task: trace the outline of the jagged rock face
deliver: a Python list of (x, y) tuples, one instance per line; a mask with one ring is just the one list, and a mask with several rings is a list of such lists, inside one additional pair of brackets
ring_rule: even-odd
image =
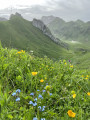
[(59, 39), (55, 38), (52, 34), (49, 29), (41, 20), (33, 19), (33, 23), (32, 21), (33, 26), (34, 26), (40, 29), (43, 33), (44, 34), (51, 38), (51, 40), (52, 40), (57, 43), (59, 44)]
[(5, 18), (0, 17), (0, 21), (7, 21), (7, 19)]

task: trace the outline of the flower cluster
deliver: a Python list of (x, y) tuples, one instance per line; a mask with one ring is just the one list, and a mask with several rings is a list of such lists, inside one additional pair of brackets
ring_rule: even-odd
[(17, 89), (16, 92), (12, 93), (13, 94), (11, 95), (16, 97), (16, 101), (20, 101), (19, 93), (22, 91), (19, 89)]
[(32, 75), (35, 76), (37, 75), (37, 72), (32, 72)]
[(68, 110), (68, 112), (67, 112), (69, 117), (70, 117), (74, 118), (76, 114), (77, 113), (72, 112), (72, 110)]
[(24, 53), (26, 52), (23, 50), (19, 51), (15, 54), (19, 54)]

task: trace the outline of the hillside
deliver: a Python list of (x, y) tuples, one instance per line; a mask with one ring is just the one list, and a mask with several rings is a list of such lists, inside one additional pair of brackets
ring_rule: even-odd
[[(74, 21), (66, 22), (62, 19), (58, 17), (50, 16), (48, 16), (44, 17), (46, 16), (42, 17), (42, 21), (48, 26), (54, 36), (58, 38), (62, 41), (67, 43), (69, 45), (69, 49), (73, 54), (73, 58), (71, 58), (72, 61), (76, 64), (77, 64), (78, 67), (83, 68), (90, 69), (90, 22), (86, 22), (86, 23), (80, 20)], [(46, 21), (48, 18), (48, 24)]]
[[(30, 52), (30, 50), (34, 51), (34, 55), (43, 57), (44, 56), (46, 55), (51, 58), (64, 58), (64, 56), (67, 56), (67, 58), (69, 57), (69, 53), (66, 49), (52, 41), (48, 36), (44, 35), (42, 31), (32, 25), (32, 22), (26, 20), (22, 18), (22, 16), (18, 14), (14, 15), (11, 15), (11, 16), (10, 20), (6, 21), (0, 21), (0, 39), (3, 46), (4, 47), (14, 48), (21, 49), (25, 50)], [(71, 52), (70, 55), (71, 57)]]
[(0, 120), (53, 120), (89, 120), (90, 116), (89, 112), (90, 110), (90, 71), (84, 70), (79, 70), (70, 62), (66, 62), (66, 60), (59, 60), (54, 62), (54, 61), (46, 57), (42, 58), (31, 55), (29, 53), (22, 50), (18, 51), (19, 50), (5, 48), (4, 50), (0, 44)]
[[(86, 23), (80, 20), (67, 22), (62, 19), (58, 17), (54, 17), (54, 19), (51, 18), (53, 17), (47, 16), (46, 15), (46, 19), (44, 15), (41, 20), (46, 24), (47, 24), (47, 25), (51, 31), (54, 35), (62, 40), (80, 41), (85, 43), (89, 42), (90, 44), (90, 22), (86, 22)], [(49, 18), (50, 18), (53, 20), (51, 21), (50, 19), (50, 22), (48, 24), (44, 21)]]

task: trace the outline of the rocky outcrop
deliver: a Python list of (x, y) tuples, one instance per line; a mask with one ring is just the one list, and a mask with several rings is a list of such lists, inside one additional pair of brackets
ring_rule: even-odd
[(33, 26), (34, 26), (40, 29), (43, 33), (44, 34), (51, 38), (54, 42), (59, 43), (59, 39), (55, 38), (52, 34), (49, 29), (41, 20), (33, 19), (33, 23), (32, 21)]
[(54, 37), (49, 29), (41, 20), (33, 19), (32, 23), (33, 25), (34, 26), (40, 29), (43, 33), (44, 34), (48, 36), (48, 37), (56, 43), (59, 44), (64, 47), (67, 48), (67, 45), (65, 44), (57, 38)]

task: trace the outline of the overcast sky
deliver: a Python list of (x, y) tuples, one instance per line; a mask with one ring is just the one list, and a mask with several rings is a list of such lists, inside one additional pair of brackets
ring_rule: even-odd
[(8, 11), (6, 10), (1, 10), (7, 8), (9, 8), (7, 7), (12, 8), (12, 11), (15, 11), (14, 8), (18, 8), (20, 10), (16, 10), (18, 11), (24, 15), (27, 19), (31, 17), (32, 19), (33, 17), (40, 18), (42, 16), (54, 15), (55, 16), (62, 18), (67, 21), (80, 19), (86, 21), (90, 21), (90, 0), (0, 0), (0, 11), (3, 11), (1, 12), (0, 12), (0, 16), (4, 13), (5, 15), (5, 11), (7, 15), (8, 13)]

